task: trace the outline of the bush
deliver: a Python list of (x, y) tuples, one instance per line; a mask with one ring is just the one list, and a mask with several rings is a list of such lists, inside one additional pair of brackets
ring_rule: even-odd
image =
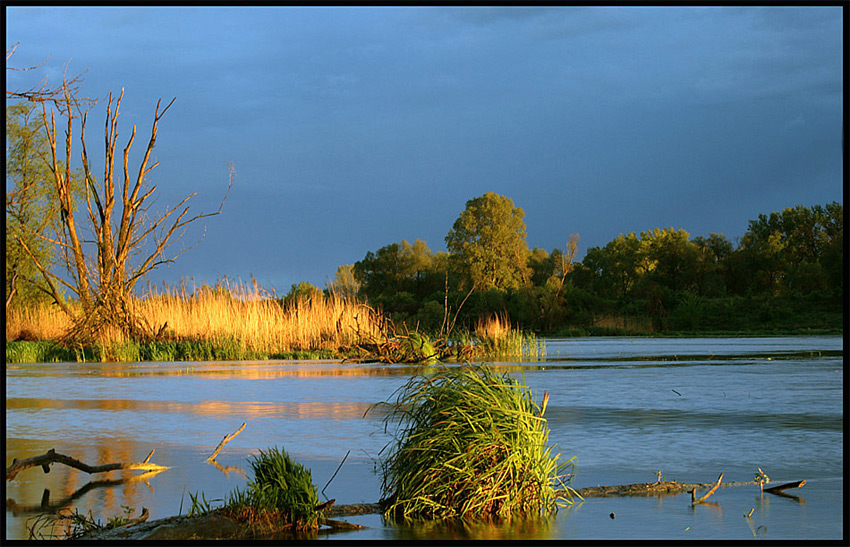
[(398, 420), (398, 433), (391, 453), (382, 460), (383, 479), (382, 488), (385, 517), (392, 519), (472, 517), (504, 517), (514, 514), (531, 514), (554, 509), (558, 493), (554, 486), (561, 485), (568, 496), (563, 473), (573, 460), (558, 465), (559, 454), (551, 457), (552, 447), (547, 446), (549, 430), (543, 417), (548, 394), (544, 396), (542, 407), (535, 404), (530, 390), (505, 374), (500, 375), (487, 366), (476, 367), (444, 368), (432, 376), (416, 375), (399, 389), (395, 404), (385, 419), (385, 425)]

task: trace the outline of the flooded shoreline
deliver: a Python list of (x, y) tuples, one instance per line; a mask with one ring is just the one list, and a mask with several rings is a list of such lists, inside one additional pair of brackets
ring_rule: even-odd
[[(674, 339), (548, 340), (546, 362), (498, 363), (542, 395), (545, 390), (552, 394), (547, 412), (552, 440), (565, 457), (578, 457), (573, 487), (648, 482), (659, 469), (667, 480), (709, 483), (722, 471), (728, 481), (749, 481), (760, 466), (776, 481), (808, 480), (798, 494), (806, 503), (780, 499), (760, 500), (757, 488), (729, 488), (713, 495), (726, 511), (717, 519), (707, 507), (689, 513), (689, 495), (668, 496), (660, 506), (650, 500), (587, 499), (581, 506), (562, 511), (542, 530), (430, 530), (434, 537), (481, 537), (616, 538), (664, 538), (746, 539), (752, 536), (741, 515), (754, 508), (773, 539), (842, 538), (843, 422), (843, 341), (839, 336), (772, 339)], [(401, 365), (358, 365), (322, 362), (47, 364), (7, 366), (7, 461), (41, 454), (52, 448), (87, 462), (140, 461), (154, 448), (156, 463), (172, 467), (149, 481), (87, 491), (70, 506), (104, 520), (122, 513), (121, 506), (148, 507), (151, 520), (187, 513), (190, 493), (203, 492), (208, 500), (219, 499), (245, 482), (246, 459), (260, 449), (280, 445), (312, 470), (314, 485), (339, 504), (374, 503), (381, 495), (375, 460), (390, 437), (381, 430), (381, 415), (365, 413), (372, 404), (387, 400), (415, 368)], [(7, 539), (25, 538), (27, 514), (19, 508), (37, 509), (47, 488), (52, 502), (69, 496), (97, 478), (55, 465), (50, 474), (31, 469), (6, 485), (6, 498), (15, 501), (16, 511), (7, 504)], [(410, 539), (423, 531), (385, 524), (378, 514), (350, 518), (371, 528), (332, 536), (354, 539)], [(225, 472), (204, 462), (224, 435), (235, 431), (243, 421), (248, 427), (216, 457)], [(616, 511), (617, 519), (596, 527), (597, 509), (602, 517)], [(708, 361), (687, 359), (687, 354), (715, 356)], [(640, 358), (652, 355), (668, 359), (652, 364)], [(332, 482), (327, 483), (349, 450), (350, 454)], [(643, 522), (642, 527), (626, 527), (628, 521)]]

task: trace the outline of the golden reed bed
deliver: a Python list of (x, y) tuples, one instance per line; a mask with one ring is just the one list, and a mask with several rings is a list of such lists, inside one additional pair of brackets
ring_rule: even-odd
[[(243, 287), (234, 290), (205, 288), (191, 294), (181, 291), (172, 291), (161, 294), (151, 293), (133, 302), (133, 306), (154, 332), (161, 330), (161, 335), (167, 339), (207, 341), (213, 342), (224, 339), (235, 340), (244, 348), (263, 353), (275, 353), (300, 350), (333, 349), (353, 343), (362, 335), (379, 336), (382, 316), (362, 303), (332, 295), (319, 294), (282, 305), (281, 301), (262, 294), (259, 290), (246, 291)], [(71, 327), (71, 319), (54, 305), (42, 304), (10, 309), (6, 317), (6, 340), (56, 340)], [(108, 332), (103, 334), (106, 341), (121, 341), (120, 333)]]

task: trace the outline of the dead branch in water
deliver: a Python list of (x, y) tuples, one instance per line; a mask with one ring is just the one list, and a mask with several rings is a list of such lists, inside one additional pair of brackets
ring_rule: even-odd
[(700, 498), (696, 500), (695, 489), (691, 491), (692, 501), (692, 505), (703, 503), (707, 499), (718, 489), (721, 483), (724, 474), (722, 472), (718, 478), (716, 483), (710, 491)]
[(161, 471), (169, 468), (149, 462), (155, 450), (152, 450), (143, 462), (122, 462), (91, 466), (68, 456), (57, 453), (51, 448), (46, 454), (22, 460), (14, 459), (12, 464), (6, 470), (6, 481), (11, 481), (21, 471), (27, 468), (41, 466), (45, 473), (49, 473), (51, 463), (60, 463), (80, 470), (90, 474), (107, 472), (120, 469), (152, 471)]
[(73, 502), (92, 490), (100, 488), (106, 488), (129, 483), (143, 482), (149, 485), (148, 480), (164, 470), (155, 470), (146, 472), (142, 474), (118, 479), (105, 479), (88, 482), (69, 496), (65, 497), (53, 502), (50, 501), (50, 491), (45, 488), (42, 498), (41, 503), (37, 505), (23, 505), (19, 504), (12, 498), (7, 499), (7, 510), (11, 511), (14, 517), (21, 514), (42, 513), (55, 513), (71, 505)]
[(214, 451), (206, 460), (208, 462), (214, 462), (215, 458), (219, 453), (225, 445), (242, 432), (242, 430), (246, 427), (246, 423), (243, 423), (239, 429), (235, 432), (229, 435), (225, 435), (225, 436), (219, 444)]
[(780, 493), (787, 489), (796, 488), (804, 486), (806, 482), (805, 480), (800, 480), (802, 481), (797, 481), (783, 484), (768, 488), (764, 488), (763, 492), (774, 493)]

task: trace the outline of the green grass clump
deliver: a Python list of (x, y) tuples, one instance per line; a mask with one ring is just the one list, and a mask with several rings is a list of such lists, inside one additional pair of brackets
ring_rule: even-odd
[(310, 470), (295, 462), (282, 450), (273, 447), (266, 452), (260, 451), (259, 455), (249, 460), (254, 476), (248, 483), (246, 491), (237, 490), (230, 494), (226, 505), (232, 514), (252, 522), (273, 523), (277, 529), (292, 528), (299, 530), (317, 529), (319, 517), (317, 487), (313, 484)]
[(398, 421), (398, 433), (389, 454), (382, 461), (383, 478), (382, 489), (386, 517), (392, 519), (433, 518), (506, 517), (520, 514), (531, 515), (555, 509), (559, 491), (570, 493), (563, 481), (566, 468), (572, 465), (573, 459), (559, 465), (560, 454), (552, 455), (552, 447), (548, 446), (548, 427), (543, 417), (548, 396), (544, 395), (541, 407), (535, 403), (530, 389), (505, 374), (498, 374), (489, 366), (445, 368), (430, 376), (416, 375), (399, 389), (395, 404), (385, 419), (385, 425)]
[(13, 364), (76, 361), (76, 356), (74, 351), (65, 348), (51, 341), (14, 341), (6, 340), (6, 364)]

